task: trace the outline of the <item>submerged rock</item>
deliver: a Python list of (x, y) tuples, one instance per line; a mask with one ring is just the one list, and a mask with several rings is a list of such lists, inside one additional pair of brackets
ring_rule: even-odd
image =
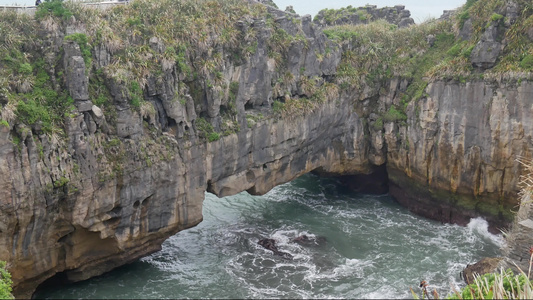
[(326, 242), (326, 238), (321, 236), (317, 237), (310, 237), (306, 235), (302, 235), (292, 239), (292, 242), (294, 242), (304, 246), (317, 246), (324, 245)]

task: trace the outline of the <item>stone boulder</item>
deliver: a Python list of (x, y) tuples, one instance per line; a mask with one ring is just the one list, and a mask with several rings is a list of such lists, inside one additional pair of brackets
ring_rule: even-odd
[(483, 34), (480, 40), (476, 45), (473, 50), (471, 54), (471, 61), (474, 66), (483, 69), (488, 69), (493, 67), (496, 63), (498, 57), (502, 49), (502, 46), (498, 25), (494, 23), (488, 27)]
[(482, 275), (498, 271), (498, 267), (503, 258), (500, 257), (496, 258), (491, 258), (487, 257), (472, 265), (468, 265), (462, 272), (462, 276), (466, 284), (470, 284), (474, 283), (474, 278), (475, 274)]

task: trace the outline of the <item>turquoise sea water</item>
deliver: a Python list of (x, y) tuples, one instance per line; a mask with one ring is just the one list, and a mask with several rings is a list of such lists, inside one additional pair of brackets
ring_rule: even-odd
[[(488, 233), (486, 221), (474, 218), (467, 227), (442, 224), (413, 215), (387, 195), (379, 196), (356, 194), (345, 189), (334, 179), (324, 179), (311, 175), (306, 175), (290, 183), (277, 187), (264, 196), (251, 196), (245, 193), (220, 199), (208, 193), (204, 204), (204, 221), (198, 226), (176, 234), (164, 243), (162, 251), (99, 277), (87, 281), (40, 291), (36, 296), (42, 298), (284, 298), (411, 298), (409, 287), (417, 288), (420, 281), (425, 280), (443, 296), (451, 291), (452, 286), (459, 288), (462, 284), (459, 273), (467, 263), (472, 263), (486, 256), (497, 256), (503, 242), (501, 237)], [(284, 259), (261, 247), (257, 242), (264, 238), (276, 239), (279, 250), (292, 254), (293, 260)], [(291, 240), (303, 234), (312, 237), (325, 237), (324, 243), (301, 246)]]

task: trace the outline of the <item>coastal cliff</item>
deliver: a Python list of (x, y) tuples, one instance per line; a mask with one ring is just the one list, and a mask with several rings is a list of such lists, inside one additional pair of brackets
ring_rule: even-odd
[(13, 277), (16, 295), (29, 297), (40, 283), (57, 274), (67, 281), (79, 281), (95, 276), (159, 250), (164, 239), (202, 221), (202, 202), (206, 191), (222, 197), (244, 191), (258, 195), (310, 171), (329, 176), (341, 176), (353, 186), (369, 175), (382, 193), (385, 186), (398, 201), (416, 212), (444, 222), (465, 223), (473, 216), (486, 216), (493, 229), (506, 227), (514, 217), (511, 211), (517, 205), (518, 183), (523, 167), (514, 159), (518, 156), (531, 158), (533, 122), (530, 97), (533, 87), (527, 56), (514, 57), (518, 48), (512, 35), (528, 40), (527, 25), (533, 12), (529, 4), (519, 1), (480, 1), (464, 8), (455, 18), (404, 28), (382, 21), (364, 25), (317, 26), (308, 15), (302, 17), (251, 1), (141, 1), (102, 10), (54, 0), (36, 12), (35, 17), (6, 13), (1, 17), (0, 72), (0, 260), (6, 260)]

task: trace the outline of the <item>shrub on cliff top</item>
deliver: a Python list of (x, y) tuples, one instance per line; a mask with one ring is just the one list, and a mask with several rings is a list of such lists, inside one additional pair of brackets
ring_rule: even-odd
[(526, 275), (523, 273), (516, 275), (509, 269), (504, 272), (503, 270), (499, 273), (490, 273), (480, 276), (475, 274), (474, 279), (474, 283), (451, 295), (446, 299), (533, 299), (533, 285)]
[(46, 0), (40, 4), (37, 8), (35, 15), (36, 19), (42, 19), (48, 16), (52, 15), (66, 20), (66, 19), (70, 18), (73, 14), (69, 9), (64, 6), (64, 0)]
[[(342, 59), (337, 70), (337, 84), (342, 87), (360, 87), (364, 80), (371, 86), (375, 86), (380, 82), (395, 77), (415, 78), (415, 82), (422, 81), (422, 78), (427, 77), (427, 72), (442, 61), (446, 55), (446, 51), (453, 45), (454, 35), (448, 33), (452, 30), (450, 22), (442, 22), (432, 21), (406, 28), (399, 28), (384, 21), (380, 20), (366, 25), (345, 25), (328, 27), (324, 32), (341, 45), (349, 44), (348, 51), (344, 51)], [(434, 44), (428, 43), (427, 37), (432, 35), (435, 39)]]
[(6, 266), (6, 262), (4, 261), (0, 261), (0, 299), (14, 299), (13, 295), (11, 294), (12, 290), (12, 285), (11, 274), (7, 271)]

